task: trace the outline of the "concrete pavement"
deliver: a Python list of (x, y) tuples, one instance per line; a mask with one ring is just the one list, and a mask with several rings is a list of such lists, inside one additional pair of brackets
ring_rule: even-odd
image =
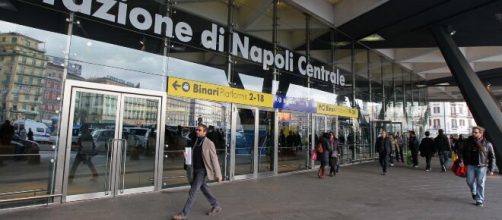
[[(381, 171), (377, 163), (370, 163), (343, 167), (337, 176), (318, 179), (313, 171), (252, 180), (228, 183), (210, 186), (224, 209), (219, 215), (211, 217), (204, 215), (211, 207), (200, 192), (189, 219), (345, 219), (482, 219), (502, 219), (502, 176), (493, 176), (487, 178), (485, 206), (481, 208), (474, 205), (464, 178), (455, 177), (451, 172), (441, 173), (438, 165), (438, 161), (434, 159), (432, 172), (424, 172), (422, 163), (420, 168), (412, 168), (399, 164), (389, 169), (389, 173), (385, 176), (380, 175)], [(110, 199), (98, 199), (64, 204), (4, 211), (0, 211), (0, 219), (48, 219), (168, 219), (182, 208), (187, 197), (187, 189), (174, 191), (167, 191), (123, 196)]]

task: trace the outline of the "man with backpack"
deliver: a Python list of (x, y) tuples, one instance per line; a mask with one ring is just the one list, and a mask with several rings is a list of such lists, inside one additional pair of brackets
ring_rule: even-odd
[(425, 171), (428, 172), (430, 171), (431, 163), (431, 159), (435, 152), (434, 141), (433, 139), (429, 137), (430, 133), (429, 131), (426, 131), (425, 134), (426, 137), (422, 139), (422, 140), (419, 147), (420, 155), (420, 156), (425, 157), (426, 161), (426, 167)]
[(451, 149), (449, 141), (444, 132), (441, 128), (437, 131), (439, 132), (438, 136), (434, 139), (434, 143), (436, 147), (440, 161), (441, 168), (442, 172), (446, 172), (446, 168)]

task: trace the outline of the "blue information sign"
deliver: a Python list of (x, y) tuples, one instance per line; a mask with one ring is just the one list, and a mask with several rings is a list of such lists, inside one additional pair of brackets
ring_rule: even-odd
[(296, 111), (312, 113), (315, 113), (317, 109), (314, 100), (309, 100), (305, 98), (288, 97), (279, 95), (274, 96), (274, 108), (279, 109)]

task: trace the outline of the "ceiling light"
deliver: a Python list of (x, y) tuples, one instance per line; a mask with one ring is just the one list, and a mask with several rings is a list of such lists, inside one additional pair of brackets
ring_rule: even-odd
[(456, 30), (454, 29), (452, 25), (448, 25), (447, 28), (448, 33), (452, 36), (456, 34)]
[(377, 34), (373, 34), (371, 35), (370, 35), (366, 37), (361, 39), (360, 41), (372, 42), (377, 41), (384, 41), (385, 39), (379, 35)]
[(447, 82), (443, 82), (445, 83), (439, 83), (434, 85), (441, 86), (448, 86), (451, 84)]
[(1, 8), (13, 11), (18, 11), (16, 7), (13, 5), (12, 4), (9, 0), (0, 0), (0, 8)]

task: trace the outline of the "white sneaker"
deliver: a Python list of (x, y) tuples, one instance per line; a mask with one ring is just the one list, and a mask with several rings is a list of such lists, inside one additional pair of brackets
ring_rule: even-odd
[(393, 167), (394, 165), (395, 164), (391, 163), (390, 166)]

